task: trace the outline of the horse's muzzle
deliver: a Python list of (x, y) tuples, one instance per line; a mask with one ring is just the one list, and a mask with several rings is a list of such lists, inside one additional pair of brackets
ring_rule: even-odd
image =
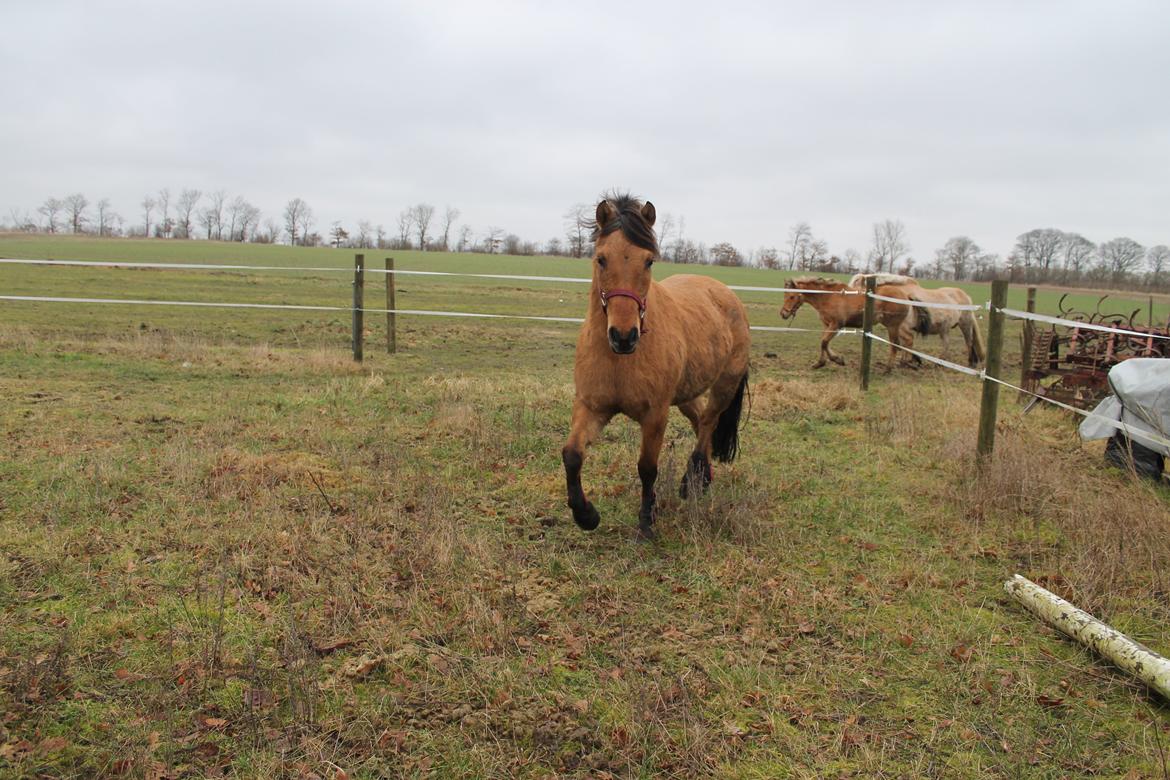
[(623, 335), (617, 328), (611, 327), (608, 330), (608, 339), (612, 350), (618, 354), (630, 354), (635, 351), (639, 337), (639, 328), (635, 326)]

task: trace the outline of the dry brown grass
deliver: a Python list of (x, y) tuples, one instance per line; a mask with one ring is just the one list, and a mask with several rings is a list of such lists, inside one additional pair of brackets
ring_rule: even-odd
[(979, 472), (977, 478), (959, 485), (956, 493), (973, 524), (990, 524), (1018, 540), (1015, 552), (1021, 563), (1047, 581), (1048, 587), (1062, 592), (1080, 606), (1104, 616), (1135, 598), (1168, 615), (1166, 572), (1170, 570), (1170, 516), (1164, 490), (1107, 467), (1096, 453), (1053, 451), (1025, 430), (1001, 430), (993, 457)]

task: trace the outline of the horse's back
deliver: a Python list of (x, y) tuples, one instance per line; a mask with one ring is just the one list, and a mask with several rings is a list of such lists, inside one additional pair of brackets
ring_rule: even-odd
[(747, 326), (746, 310), (738, 296), (726, 284), (710, 277), (696, 274), (679, 274), (664, 278), (659, 284), (668, 291), (672, 299), (680, 306), (682, 312), (701, 313), (705, 307), (713, 306), (722, 311), (724, 315), (742, 323), (745, 330)]

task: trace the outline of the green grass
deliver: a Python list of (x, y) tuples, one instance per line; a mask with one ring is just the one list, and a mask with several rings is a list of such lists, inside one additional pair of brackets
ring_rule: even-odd
[[(838, 338), (850, 366), (812, 372), (816, 335), (758, 333), (753, 344), (753, 404), (738, 462), (718, 468), (711, 494), (690, 504), (671, 497), (691, 442), (683, 419), (674, 416), (664, 452), (658, 545), (635, 545), (637, 430), (615, 420), (586, 458), (585, 483), (604, 517), (599, 531), (584, 535), (569, 520), (558, 453), (568, 427), (575, 325), (400, 317), (400, 354), (383, 353), (381, 317), (370, 317), (365, 365), (348, 359), (348, 314), (2, 303), (0, 314), (0, 714), (0, 776), (302, 776), (579, 777), (975, 777), (1164, 776), (1170, 724), (1165, 703), (1033, 620), (1001, 594), (1001, 581), (1018, 571), (1064, 594), (1161, 652), (1170, 652), (1166, 494), (1101, 468), (1100, 448), (1078, 446), (1070, 419), (1042, 408), (1025, 416), (1005, 397), (995, 459), (980, 473), (972, 469), (978, 382), (937, 368), (878, 376), (869, 395), (856, 391), (857, 339)], [(258, 274), (0, 267), (3, 293), (348, 304), (347, 274)], [(1, 239), (0, 256), (347, 266), (352, 253), (200, 243)], [(403, 279), (400, 306), (580, 316), (587, 287)], [(401, 267), (584, 276), (581, 260), (395, 253)], [(785, 275), (762, 271), (700, 269), (737, 284), (776, 285)], [(778, 295), (746, 295), (753, 324), (778, 324)], [(815, 328), (813, 313), (801, 310), (795, 324)]]

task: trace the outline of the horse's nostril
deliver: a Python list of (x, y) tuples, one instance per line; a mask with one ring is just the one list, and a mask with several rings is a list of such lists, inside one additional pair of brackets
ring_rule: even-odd
[(631, 328), (625, 339), (628, 343), (633, 343), (637, 341), (639, 337), (639, 332), (637, 327), (633, 327), (635, 328)]

